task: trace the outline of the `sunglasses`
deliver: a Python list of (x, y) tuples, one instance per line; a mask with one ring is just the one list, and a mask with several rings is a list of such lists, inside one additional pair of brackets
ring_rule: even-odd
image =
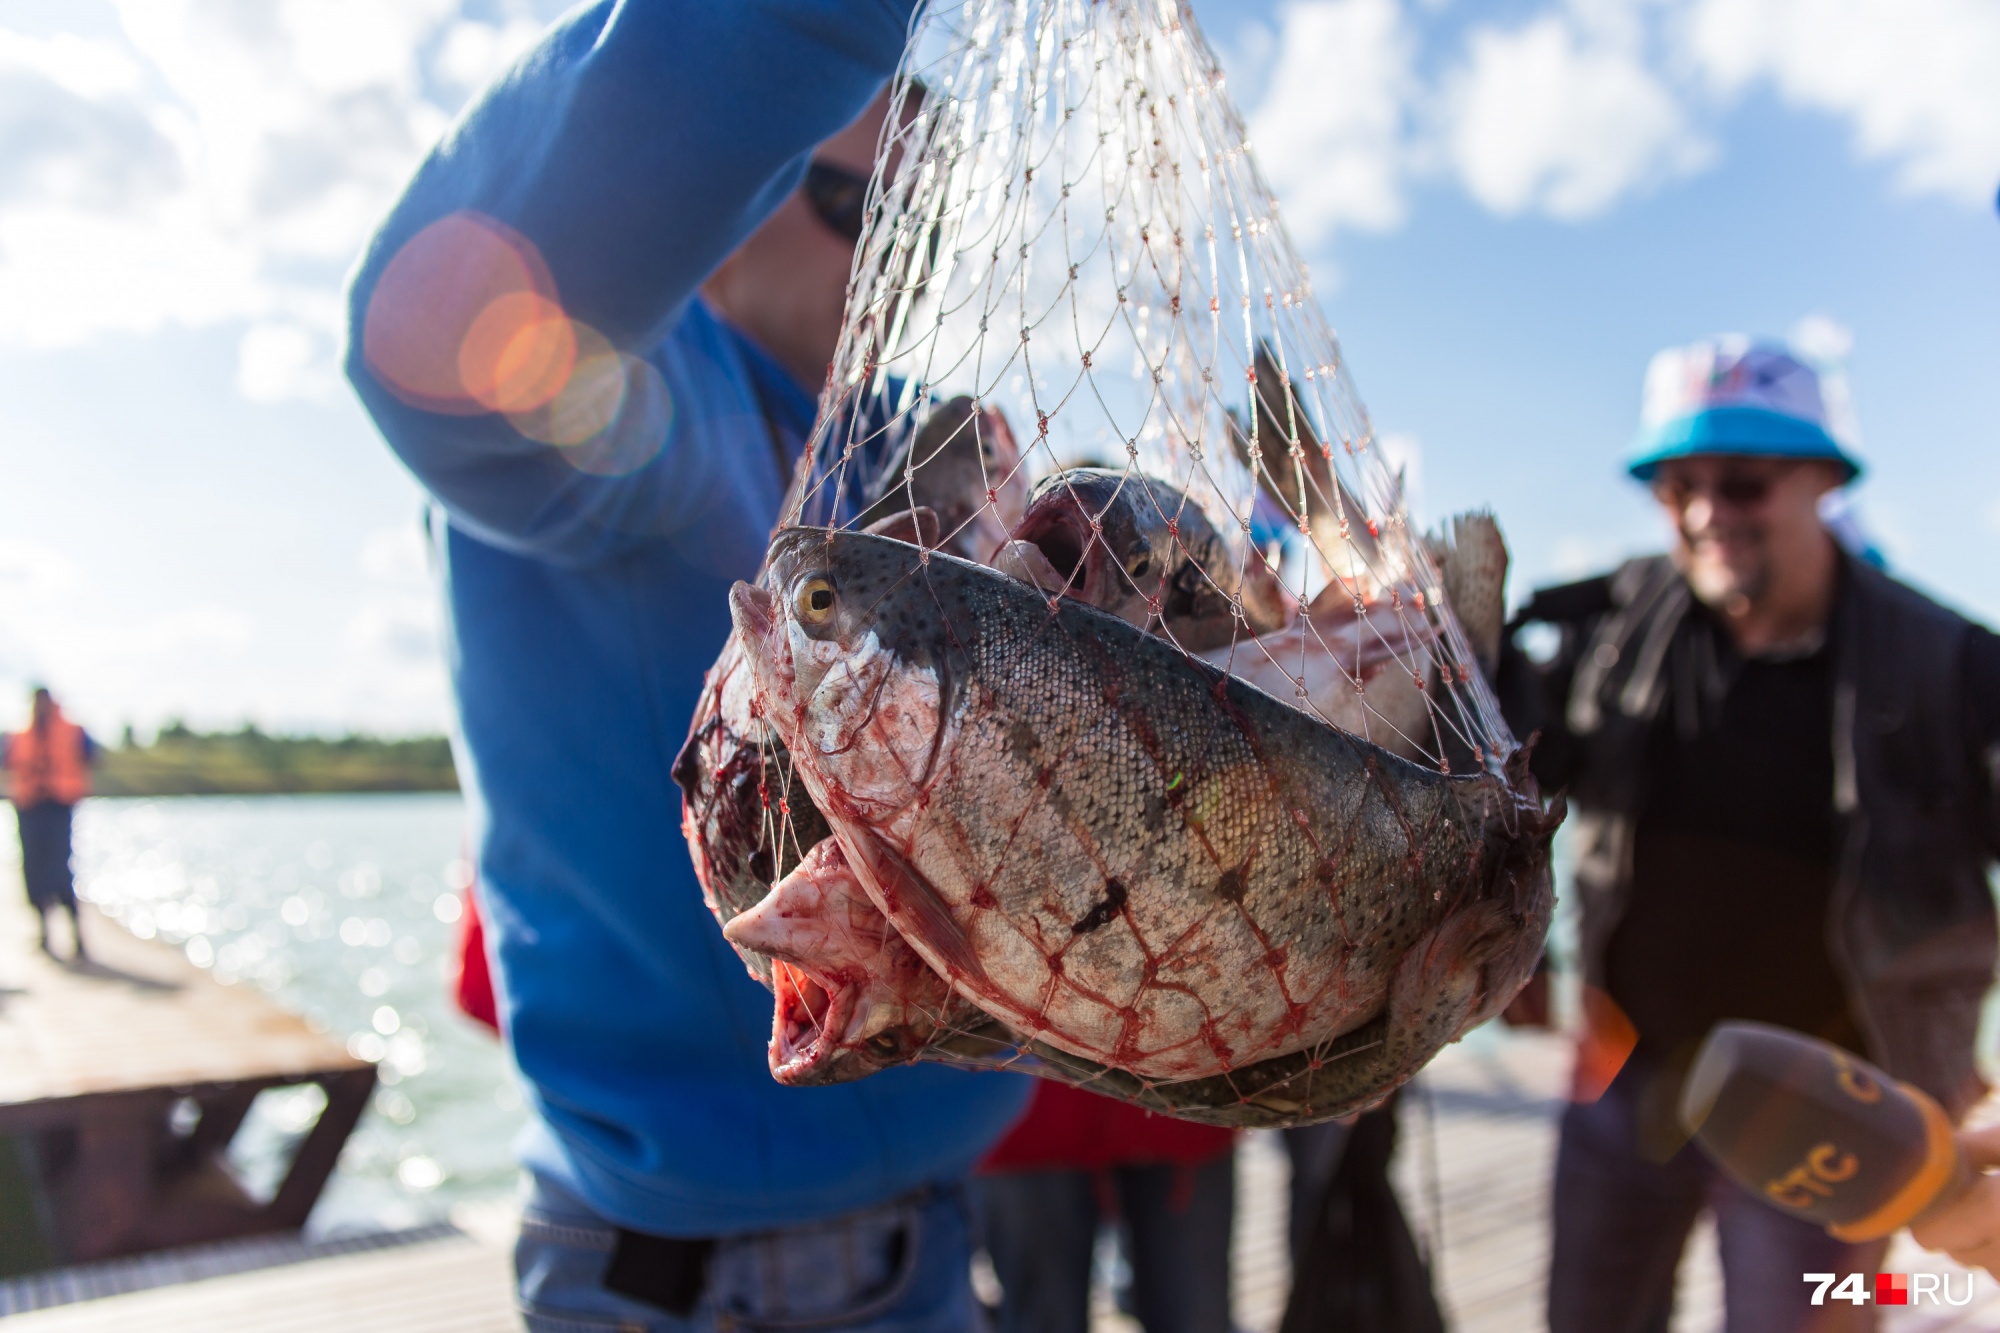
[(810, 162), (801, 188), (804, 198), (814, 214), (828, 229), (852, 243), (858, 243), (863, 233), (866, 221), (869, 178), (830, 164), (816, 160)]
[(1657, 479), (1652, 486), (1653, 492), (1661, 501), (1675, 508), (1683, 508), (1698, 495), (1710, 495), (1716, 500), (1735, 507), (1747, 508), (1759, 505), (1768, 498), (1777, 479), (1767, 473), (1727, 472), (1711, 480), (1702, 482), (1687, 478)]

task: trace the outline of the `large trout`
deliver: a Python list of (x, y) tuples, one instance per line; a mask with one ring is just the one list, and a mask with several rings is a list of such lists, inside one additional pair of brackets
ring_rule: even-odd
[(1234, 679), (1119, 619), (958, 559), (873, 535), (793, 528), (774, 539), (764, 588), (739, 583), (731, 596), (740, 647), (755, 676), (762, 713), (839, 843), (840, 863), (893, 928), (955, 990), (1027, 1044), (1140, 1092), (1166, 1083), (1228, 1091), (1257, 1070), (1292, 1083), (1327, 1059), (1347, 1058), (1346, 1098), (1363, 1105), (1407, 1077), (1441, 1045), (1504, 1004), (1533, 968), (1550, 912), (1547, 841), (1554, 826), (1524, 774), (1447, 776), (1400, 759)]

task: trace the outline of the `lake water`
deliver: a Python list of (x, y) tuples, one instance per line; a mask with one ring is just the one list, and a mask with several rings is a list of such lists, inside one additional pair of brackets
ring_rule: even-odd
[[(135, 933), (173, 945), (222, 982), (258, 988), (379, 1067), (380, 1084), (312, 1218), (310, 1230), (319, 1235), (413, 1225), (441, 1218), (457, 1203), (509, 1193), (515, 1181), (510, 1142), (525, 1118), (519, 1083), (495, 1037), (454, 1010), (447, 990), (458, 934), (458, 891), (467, 881), (463, 805), (455, 794), (94, 800), (77, 812), (76, 865), (80, 892)], [(254, 1185), (274, 1177), (287, 1145), (315, 1112), (311, 1093), (263, 1095), (231, 1152), (239, 1171)]]
[[(458, 891), (467, 881), (463, 808), (458, 796), (430, 794), (232, 798), (93, 799), (78, 810), (76, 861), (81, 892), (136, 933), (171, 944), (225, 983), (256, 987), (379, 1066), (381, 1084), (313, 1215), (310, 1230), (321, 1235), (419, 1224), (446, 1216), (455, 1205), (510, 1194), (516, 1181), (510, 1144), (525, 1118), (520, 1086), (495, 1037), (454, 1010), (446, 989), (458, 934)], [(270, 1180), (313, 1107), (303, 1095), (266, 1094), (231, 1151), (241, 1172), (252, 1183)], [(0, 891), (19, 892), (13, 838), (0, 835)], [(1990, 1062), (2000, 1031), (2000, 992), (1990, 999), (1982, 1050)], [(1571, 922), (1558, 920), (1558, 953), (1573, 936)]]

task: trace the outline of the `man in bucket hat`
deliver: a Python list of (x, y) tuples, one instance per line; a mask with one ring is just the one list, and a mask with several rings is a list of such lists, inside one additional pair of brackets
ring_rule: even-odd
[(1974, 1033), (1996, 959), (1996, 916), (1986, 874), (2000, 847), (2000, 639), (1842, 550), (1821, 519), (1822, 498), (1858, 477), (1860, 465), (1829, 432), (1820, 377), (1785, 349), (1737, 335), (1661, 352), (1647, 374), (1642, 428), (1627, 470), (1651, 489), (1676, 535), (1671, 553), (1632, 561), (1606, 576), (1537, 593), (1512, 626), (1538, 622), (1558, 630), (1554, 655), (1538, 663), (1511, 646), (1499, 683), (1518, 733), (1542, 732), (1533, 763), (1544, 789), (1567, 788), (1572, 803), (1585, 1030), (1557, 1162), (1549, 1310), (1552, 1333), (1666, 1330), (1682, 1244), (1704, 1206), (1717, 1220), (1731, 1333), (1872, 1328), (1873, 1305), (1812, 1304), (1803, 1272), (1874, 1272), (1883, 1243), (1845, 1244), (1723, 1181), (1683, 1139), (1673, 1115), (1683, 1071), (1709, 1026), (1723, 1019), (1758, 1019), (1822, 1036), (1868, 1056), (1961, 1114), (1985, 1091), (1974, 1062)]

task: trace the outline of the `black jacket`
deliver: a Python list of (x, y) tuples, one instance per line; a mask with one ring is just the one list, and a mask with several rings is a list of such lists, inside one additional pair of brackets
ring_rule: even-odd
[[(1849, 559), (1832, 621), (1834, 804), (1840, 856), (1825, 929), (1827, 949), (1874, 1059), (1893, 1074), (1931, 1092), (1957, 1116), (1984, 1092), (1973, 1053), (1980, 1012), (2000, 948), (1988, 868), (2000, 852), (2000, 665), (1986, 631), (1864, 563)], [(1629, 899), (1635, 828), (1644, 802), (1648, 737), (1674, 679), (1667, 663), (1693, 600), (1690, 588), (1665, 556), (1632, 561), (1606, 577), (1539, 592), (1513, 623), (1496, 684), (1511, 724), (1522, 737), (1540, 732), (1532, 768), (1546, 790), (1567, 790), (1574, 810), (1575, 886), (1582, 910), (1580, 941), (1585, 980), (1602, 988), (1606, 947)], [(1523, 625), (1552, 625), (1561, 635), (1553, 657), (1538, 666), (1512, 641)]]

